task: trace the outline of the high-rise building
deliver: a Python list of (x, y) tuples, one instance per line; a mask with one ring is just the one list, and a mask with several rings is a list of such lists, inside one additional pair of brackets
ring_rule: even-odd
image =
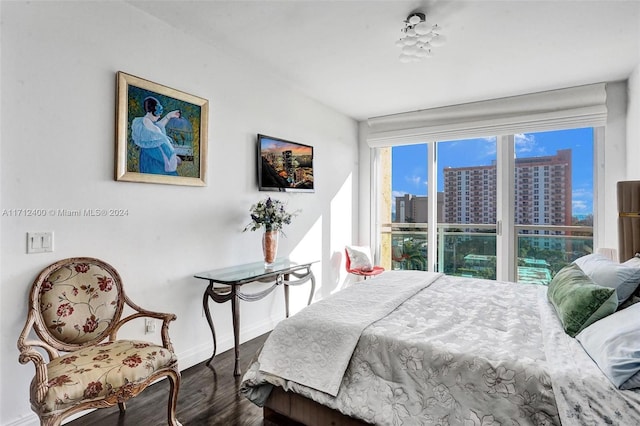
[[(405, 194), (400, 197), (395, 197), (396, 210), (395, 211), (395, 218), (394, 222), (399, 223), (428, 223), (428, 196), (418, 196), (409, 194)], [(437, 221), (441, 222), (443, 218), (444, 204), (443, 197), (443, 193), (439, 192), (437, 195)]]
[(533, 157), (516, 160), (515, 181), (515, 199), (516, 203), (515, 214), (515, 224), (525, 224), (572, 225), (572, 170), (571, 149), (564, 150), (558, 150), (555, 156)]
[[(556, 155), (516, 159), (515, 166), (514, 189), (515, 205), (514, 212), (516, 224), (529, 225), (571, 225), (572, 217), (572, 183), (571, 176), (572, 172), (571, 149), (557, 150)], [(486, 166), (444, 168), (444, 191), (445, 195), (444, 218), (446, 223), (470, 223), (475, 224), (496, 223), (496, 165)]]
[(446, 223), (468, 223), (479, 224), (496, 223), (496, 169), (495, 165), (453, 168), (449, 167), (444, 169), (444, 192), (445, 196), (444, 219)]

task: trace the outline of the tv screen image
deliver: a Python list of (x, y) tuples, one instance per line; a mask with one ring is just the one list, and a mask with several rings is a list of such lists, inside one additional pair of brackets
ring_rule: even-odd
[(311, 146), (274, 137), (258, 134), (258, 185), (260, 191), (303, 192), (314, 192), (313, 153), (313, 147)]

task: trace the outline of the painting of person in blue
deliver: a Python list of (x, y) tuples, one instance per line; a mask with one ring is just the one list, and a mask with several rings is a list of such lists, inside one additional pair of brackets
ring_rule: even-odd
[(180, 118), (180, 110), (171, 111), (161, 118), (163, 111), (163, 107), (157, 99), (153, 97), (148, 97), (144, 99), (143, 105), (146, 113), (145, 116), (134, 118), (131, 125), (131, 133), (133, 141), (140, 149), (139, 160), (139, 172), (144, 173), (170, 175), (177, 176), (177, 167), (181, 160), (176, 154), (172, 141), (166, 134), (165, 126), (171, 118)]

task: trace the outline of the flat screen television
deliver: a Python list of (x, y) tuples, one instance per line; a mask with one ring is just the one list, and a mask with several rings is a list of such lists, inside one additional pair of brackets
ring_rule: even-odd
[(313, 147), (311, 146), (274, 137), (258, 134), (257, 138), (258, 154), (258, 185), (260, 191), (299, 192), (314, 192)]

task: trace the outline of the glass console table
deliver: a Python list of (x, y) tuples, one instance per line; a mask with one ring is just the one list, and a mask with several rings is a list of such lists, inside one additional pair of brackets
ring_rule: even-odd
[[(284, 286), (286, 317), (289, 317), (289, 286), (296, 286), (311, 281), (311, 287), (308, 301), (308, 305), (311, 303), (315, 289), (315, 278), (310, 266), (318, 261), (303, 263), (293, 262), (286, 258), (279, 258), (267, 269), (263, 261), (202, 272), (194, 275), (195, 278), (208, 280), (209, 284), (203, 295), (203, 307), (213, 338), (213, 354), (206, 364), (208, 367), (216, 353), (216, 334), (209, 307), (209, 297), (218, 304), (231, 300), (234, 339), (235, 359), (234, 375), (238, 377), (241, 373), (238, 365), (239, 355), (239, 300), (252, 301), (260, 300), (269, 294), (280, 285)], [(272, 286), (256, 293), (245, 293), (240, 290), (243, 285), (252, 282), (273, 282)], [(291, 279), (292, 275), (296, 279)]]

